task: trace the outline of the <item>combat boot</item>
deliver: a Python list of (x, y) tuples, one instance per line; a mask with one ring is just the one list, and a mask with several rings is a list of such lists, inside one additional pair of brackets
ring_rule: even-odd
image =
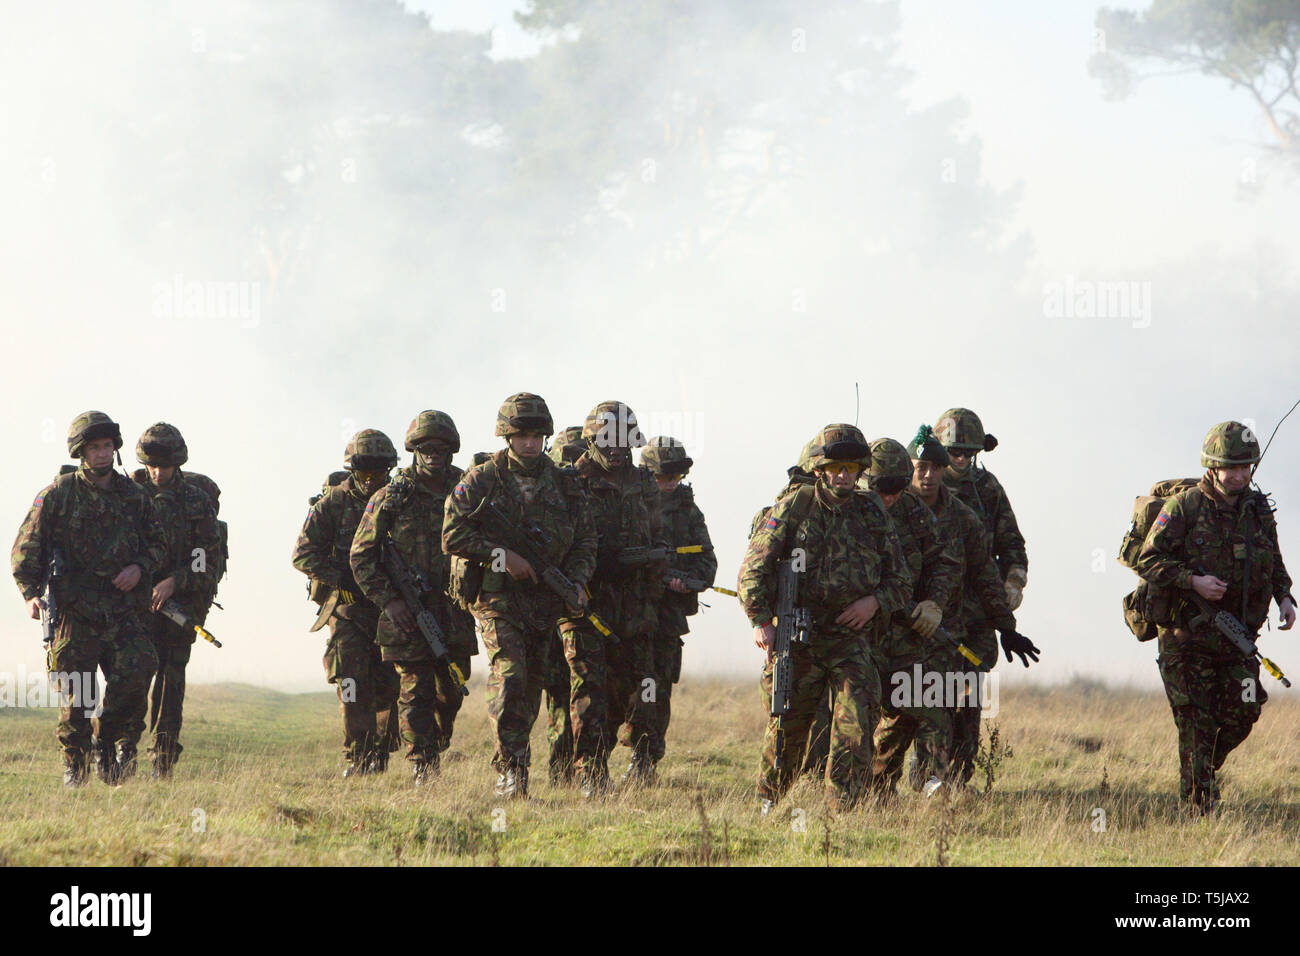
[(608, 774), (603, 768), (585, 769), (579, 774), (579, 786), (582, 797), (587, 800), (595, 799), (606, 796), (612, 789)]
[(63, 781), (65, 787), (72, 789), (79, 788), (87, 782), (89, 774), (88, 757), (84, 752), (77, 751), (72, 753), (65, 752), (64, 758), (65, 766)]
[(381, 750), (372, 752), (368, 755), (367, 762), (367, 773), (376, 774), (380, 774), (386, 772), (389, 758), (389, 752)]
[(124, 782), (134, 776), (137, 768), (137, 752), (135, 747), (128, 744), (118, 743), (116, 759), (119, 782)]
[(760, 805), (760, 815), (764, 818), (769, 817), (773, 812), (775, 804), (771, 799), (763, 798)]
[(644, 753), (634, 752), (628, 767), (620, 779), (620, 787), (646, 787), (653, 786), (656, 781), (656, 771), (653, 763)]
[(153, 755), (151, 778), (157, 780), (170, 779), (174, 761), (172, 755), (166, 752), (158, 752)]
[(527, 799), (528, 772), (526, 767), (512, 766), (499, 773), (498, 779), (494, 791), (495, 795), (504, 799)]
[(431, 783), (440, 773), (440, 754), (434, 751), (416, 758), (412, 764), (412, 775), (414, 783), (417, 787)]
[(370, 765), (368, 760), (364, 754), (357, 754), (348, 758), (349, 762), (342, 774), (342, 778), (347, 779), (363, 776), (370, 772)]
[(120, 770), (111, 744), (92, 737), (92, 746), (97, 776), (104, 783), (111, 786), (119, 783)]

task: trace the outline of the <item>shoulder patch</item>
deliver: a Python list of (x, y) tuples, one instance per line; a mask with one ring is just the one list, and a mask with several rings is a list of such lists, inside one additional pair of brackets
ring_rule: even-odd
[(39, 508), (43, 505), (44, 498), (43, 494), (38, 494), (38, 496), (34, 499), (32, 507), (35, 508)]
[(769, 530), (774, 530), (780, 527), (781, 519), (773, 516), (769, 516), (764, 523), (764, 527)]
[(1169, 520), (1169, 514), (1162, 511), (1154, 521), (1154, 527), (1162, 527), (1168, 524)]
[(375, 505), (373, 498), (368, 501), (365, 509), (365, 513), (368, 514), (373, 513)]

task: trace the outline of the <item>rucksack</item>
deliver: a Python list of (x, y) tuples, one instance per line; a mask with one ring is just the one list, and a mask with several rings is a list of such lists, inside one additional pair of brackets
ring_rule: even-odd
[[(1125, 622), (1140, 642), (1156, 638), (1159, 625), (1172, 625), (1182, 600), (1174, 588), (1156, 586), (1142, 580), (1135, 590), (1124, 597), (1122, 603)], [(1134, 570), (1148, 533), (1162, 510), (1166, 501), (1178, 493), (1197, 486), (1198, 478), (1166, 479), (1153, 485), (1149, 494), (1136, 497), (1130, 527), (1122, 540), (1118, 560), (1124, 566)], [(1193, 495), (1188, 502), (1195, 509), (1201, 498)], [(1195, 510), (1187, 514), (1189, 521), (1195, 521)]]

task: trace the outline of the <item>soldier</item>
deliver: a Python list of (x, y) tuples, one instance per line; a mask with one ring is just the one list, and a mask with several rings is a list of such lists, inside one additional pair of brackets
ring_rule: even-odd
[(417, 626), (413, 610), (407, 605), (383, 565), (383, 545), (389, 536), (408, 567), (422, 575), (429, 588), (420, 600), (438, 621), (451, 661), (465, 681), (470, 675), (470, 658), (477, 653), (472, 617), (446, 598), (450, 560), (440, 547), (446, 497), (464, 473), (450, 462), (461, 443), (454, 421), (444, 412), (426, 409), (411, 422), (405, 437), (405, 449), (414, 453), (413, 462), (370, 498), (352, 541), (350, 559), (354, 579), (372, 605), (383, 609), (376, 633), (383, 661), (393, 663), (401, 680), (397, 715), (416, 785), (427, 783), (439, 770), (440, 754), (449, 748), (454, 721), (464, 698), (460, 687), (443, 668), (436, 666), (432, 648)]
[[(666, 752), (666, 734), (670, 720), (672, 687), (680, 678), (684, 635), (689, 631), (688, 617), (698, 612), (698, 590), (713, 585), (717, 565), (704, 517), (695, 502), (692, 487), (682, 483), (693, 464), (682, 443), (671, 437), (658, 436), (649, 439), (641, 454), (641, 464), (653, 474), (659, 489), (664, 529), (671, 547), (702, 545), (709, 550), (696, 554), (681, 555), (667, 573), (667, 589), (658, 608), (658, 626), (650, 640), (650, 672), (655, 682), (651, 736), (643, 756), (636, 750), (623, 782), (654, 783), (655, 767)], [(687, 587), (682, 578), (693, 579), (695, 591)], [(631, 740), (625, 737), (622, 742), (631, 746)]]
[(1217, 631), (1193, 595), (1236, 616), (1253, 636), (1267, 620), (1270, 597), (1278, 603), (1281, 630), (1290, 630), (1296, 619), (1295, 602), (1279, 547), (1276, 524), (1269, 497), (1251, 485), (1253, 467), (1261, 459), (1259, 441), (1247, 427), (1233, 420), (1212, 427), (1203, 444), (1201, 464), (1207, 470), (1197, 485), (1169, 498), (1151, 527), (1137, 561), (1137, 571), (1150, 587), (1162, 591), (1172, 614), (1158, 621), (1159, 668), (1177, 728), (1180, 763), (1180, 797), (1194, 813), (1213, 813), (1220, 798), (1217, 775), (1228, 754), (1247, 738), (1268, 696), (1259, 682), (1259, 662), (1246, 656)]
[[(544, 686), (544, 703), (547, 714), (547, 735), (549, 747), (548, 773), (551, 785), (570, 784), (574, 775), (573, 752), (573, 734), (570, 710), (570, 670), (564, 654), (563, 640), (557, 627), (549, 642)], [(569, 426), (557, 434), (547, 455), (559, 467), (565, 467), (576, 461), (587, 447), (581, 437), (582, 426)]]
[[(952, 742), (948, 775), (942, 774), (942, 756), (929, 751), (929, 741), (919, 739), (911, 776), (912, 788), (932, 794), (942, 781), (964, 784), (972, 777), (979, 743), (982, 696), (981, 674), (991, 669), (997, 661), (997, 647), (987, 623), (1001, 633), (1002, 646), (1009, 662), (1016, 653), (1025, 667), (1041, 652), (1027, 637), (1016, 632), (1016, 623), (987, 543), (987, 535), (980, 517), (960, 500), (948, 485), (945, 472), (951, 462), (949, 454), (928, 426), (921, 426), (907, 450), (914, 463), (912, 489), (937, 517), (943, 539), (959, 564), (961, 587), (950, 592), (948, 603), (943, 609), (943, 626), (956, 638), (964, 642), (983, 663), (972, 681), (973, 697), (952, 703)], [(884, 724), (877, 737), (878, 756), (875, 769), (883, 778), (882, 786), (892, 787), (900, 774), (904, 755), (917, 729), (913, 721), (905, 714)], [(963, 659), (949, 653), (947, 660), (954, 673), (969, 672)]]
[[(86, 781), (92, 749), (100, 778), (110, 784), (125, 780), (135, 771), (137, 745), (144, 728), (149, 682), (158, 660), (141, 617), (149, 603), (152, 579), (167, 563), (165, 537), (148, 496), (126, 476), (113, 471), (113, 457), (122, 444), (119, 426), (101, 411), (87, 411), (72, 421), (67, 440), (70, 457), (81, 461), (78, 471), (60, 476), (37, 495), (17, 535), (11, 554), (12, 572), (33, 619), (41, 617), (41, 595), (52, 559), (57, 555), (63, 567), (55, 597), (60, 609), (57, 632), (49, 652), (49, 668), (72, 693), (62, 693), (57, 737), (64, 751), (64, 786), (77, 787)], [(105, 687), (100, 717), (92, 725), (96, 667), (104, 671)]]
[[(815, 478), (810, 469), (810, 450), (816, 443), (816, 437), (803, 447), (797, 463), (787, 468), (787, 483), (774, 499), (774, 503), (801, 485), (810, 485), (815, 484)], [(759, 529), (766, 520), (772, 509), (772, 504), (760, 509), (751, 521), (750, 538)]]
[(392, 664), (384, 661), (376, 637), (380, 610), (361, 593), (351, 571), (350, 554), (354, 534), (371, 496), (387, 483), (389, 472), (397, 463), (397, 454), (388, 436), (376, 429), (363, 429), (346, 443), (344, 465), (349, 475), (338, 485), (327, 485), (321, 498), (311, 507), (293, 552), (293, 566), (311, 578), (313, 591), (323, 602), (314, 630), (328, 621), (332, 632), (323, 660), (329, 683), (336, 684), (344, 725), (344, 778), (385, 771), (390, 750), (396, 749), (397, 723), (396, 706), (400, 680)]
[(850, 809), (861, 796), (870, 776), (872, 760), (872, 735), (879, 716), (881, 682), (872, 658), (872, 641), (880, 639), (891, 616), (902, 608), (908, 593), (907, 566), (893, 523), (879, 498), (873, 492), (853, 493), (858, 474), (870, 464), (870, 449), (860, 431), (850, 424), (826, 425), (810, 452), (816, 484), (796, 489), (778, 501), (749, 544), (739, 577), (740, 600), (754, 629), (754, 643), (768, 656), (761, 683), (770, 700), (775, 629), (777, 563), (792, 558), (800, 569), (798, 603), (812, 617), (809, 643), (792, 645), (793, 687), (790, 709), (780, 730), (777, 717), (771, 719), (765, 736), (758, 789), (765, 816), (788, 787), (802, 761), (810, 725), (820, 702), (833, 687), (836, 693), (825, 787), (828, 800), (839, 809)]
[[(961, 590), (960, 566), (942, 538), (936, 517), (909, 486), (914, 470), (906, 447), (890, 438), (883, 438), (871, 443), (871, 465), (858, 480), (858, 485), (877, 494), (894, 523), (906, 561), (911, 608), (899, 609), (888, 623), (883, 638), (873, 645), (873, 659), (881, 676), (883, 722), (901, 720), (924, 741), (929, 758), (925, 776), (936, 781), (946, 778), (952, 735), (951, 715), (942, 705), (925, 702), (923, 688), (915, 683), (916, 670), (941, 674), (949, 670), (950, 651), (933, 636), (944, 619), (944, 608), (957, 604)], [(822, 773), (829, 748), (830, 705), (824, 701), (810, 735), (808, 768)], [(882, 796), (893, 792), (893, 781), (882, 775), (872, 778)], [(873, 774), (883, 766), (878, 733)]]
[(448, 499), (442, 530), (442, 549), (455, 557), (453, 590), (477, 617), (491, 669), (485, 692), (496, 745), (492, 763), (498, 774), (495, 793), (501, 797), (528, 797), (529, 737), (539, 709), (548, 643), (562, 614), (581, 615), (582, 607), (568, 606), (542, 579), (546, 570), (514, 549), (522, 547), (566, 576), (582, 592), (594, 566), (595, 538), (587, 505), (577, 482), (542, 453), (545, 437), (553, 432), (552, 418), (544, 399), (529, 392), (509, 396), (497, 414), (496, 434), (505, 438), (507, 447), (463, 476)]
[[(628, 724), (622, 738), (633, 750), (633, 764), (638, 770), (648, 762), (655, 723), (653, 700), (657, 695), (650, 656), (668, 561), (628, 565), (624, 559), (624, 549), (666, 547), (658, 486), (648, 469), (633, 466), (631, 450), (646, 444), (632, 409), (620, 401), (603, 401), (593, 409), (584, 423), (582, 435), (587, 447), (573, 467), (589, 500), (598, 541), (596, 567), (591, 582), (591, 609), (613, 629), (617, 643), (570, 619), (562, 623), (566, 656), (571, 668), (571, 706), (575, 740), (575, 760), (580, 768), (591, 768), (584, 781), (583, 794), (590, 797), (608, 790), (608, 759), (621, 724)], [(627, 779), (639, 780), (639, 772)]]
[(158, 661), (151, 693), (149, 725), (154, 734), (152, 754), (154, 780), (168, 778), (183, 748), (178, 737), (182, 726), (186, 668), (197, 635), (193, 627), (183, 627), (159, 612), (170, 598), (175, 600), (195, 624), (204, 625), (215, 594), (222, 553), (215, 501), (180, 468), (189, 458), (183, 435), (174, 426), (161, 422), (148, 427), (137, 442), (136, 457), (145, 467), (134, 472), (133, 479), (148, 493), (167, 540), (167, 560), (157, 575), (162, 578), (153, 587), (146, 624)]

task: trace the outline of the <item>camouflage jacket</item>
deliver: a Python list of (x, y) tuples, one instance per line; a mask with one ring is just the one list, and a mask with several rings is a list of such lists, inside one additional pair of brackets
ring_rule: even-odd
[(1006, 575), (1013, 566), (1029, 570), (1024, 538), (1020, 531), (1015, 515), (1005, 491), (994, 475), (981, 466), (971, 465), (962, 476), (955, 474), (952, 468), (944, 469), (944, 485), (981, 518), (988, 536), (989, 546), (1001, 580), (1005, 580)]
[[(828, 493), (820, 481), (808, 492), (797, 489), (781, 499), (750, 541), (738, 578), (739, 597), (750, 621), (755, 627), (772, 622), (777, 604), (776, 573), (778, 561), (791, 556), (794, 549), (801, 549), (805, 567), (800, 575), (798, 602), (812, 612), (815, 643), (861, 637), (869, 642), (883, 634), (890, 616), (903, 607), (909, 596), (908, 568), (895, 527), (878, 496), (869, 491), (855, 492), (837, 506), (827, 504)], [(881, 607), (863, 631), (855, 632), (833, 622), (850, 603), (873, 594)], [(802, 520), (791, 521), (791, 513), (802, 493), (815, 496)]]
[(815, 483), (815, 479), (810, 477), (796, 466), (787, 470), (789, 480), (784, 488), (779, 492), (774, 500), (774, 504), (765, 506), (756, 513), (751, 522), (751, 527), (749, 535), (752, 538), (770, 514), (775, 503), (802, 485), (810, 485)]
[(220, 500), (221, 490), (215, 481), (208, 476), (200, 473), (187, 471), (183, 474), (189, 482), (196, 485), (212, 499), (217, 516), (216, 524), (221, 544), (219, 560), (214, 563), (216, 568), (213, 591), (214, 598), (216, 593), (216, 586), (226, 573), (229, 557), (228, 528), (227, 522), (220, 519)]
[[(663, 522), (669, 546), (712, 545), (704, 517), (694, 500), (693, 490), (687, 484), (679, 484), (672, 492), (660, 495)], [(689, 630), (686, 618), (698, 612), (698, 598), (695, 592), (683, 594), (666, 589), (660, 611), (661, 627), (670, 626), (677, 635), (684, 634)], [(717, 560), (712, 550), (699, 554), (680, 555), (670, 558), (670, 572), (678, 572), (712, 586), (716, 577)]]
[[(382, 561), (383, 532), (386, 525), (400, 556), (411, 569), (424, 575), (430, 589), (421, 597), (422, 605), (433, 612), (443, 630), (448, 649), (467, 644), (476, 652), (473, 623), (465, 612), (453, 606), (446, 596), (450, 559), (442, 550), (441, 541), (445, 502), (449, 491), (462, 477), (462, 471), (453, 465), (439, 477), (432, 488), (422, 482), (413, 464), (400, 471), (395, 479), (372, 496), (366, 506), (352, 540), (350, 552), (350, 564), (354, 578), (365, 597), (381, 610), (401, 596), (385, 570)], [(412, 637), (399, 630), (384, 612), (380, 614), (377, 642), (384, 647), (411, 646), (415, 657), (423, 657), (428, 646), (421, 634)], [(398, 478), (408, 490), (404, 500), (398, 508), (392, 502), (394, 485)]]
[[(58, 595), (68, 612), (87, 621), (109, 621), (125, 609), (144, 610), (148, 605), (153, 581), (168, 564), (166, 536), (147, 494), (126, 476), (114, 471), (108, 489), (100, 489), (80, 470), (60, 476), (37, 495), (17, 535), (11, 553), (11, 567), (24, 601), (42, 593), (54, 547), (60, 549), (67, 566), (67, 575)], [(142, 573), (138, 585), (128, 593), (119, 592), (110, 581), (131, 563), (140, 566)]]
[(488, 497), (516, 525), (529, 521), (545, 539), (541, 555), (581, 588), (590, 580), (595, 565), (596, 539), (588, 505), (574, 476), (544, 457), (535, 477), (523, 474), (504, 449), (464, 474), (447, 499), (442, 524), (442, 548), (446, 552), (482, 566), (482, 581), (472, 611), (479, 618), (508, 618), (528, 628), (551, 628), (562, 612), (562, 601), (545, 584), (514, 580), (495, 558), (512, 544), (486, 529), (473, 513)]
[[(1257, 632), (1266, 621), (1270, 599), (1280, 601), (1290, 595), (1292, 583), (1281, 556), (1275, 519), (1267, 495), (1249, 488), (1233, 503), (1216, 490), (1208, 472), (1197, 485), (1168, 498), (1148, 533), (1135, 570), (1148, 584), (1190, 591), (1193, 574), (1209, 573), (1228, 583), (1227, 591), (1217, 605), (1241, 620), (1251, 632)], [(1201, 612), (1189, 597), (1175, 613), (1175, 628), (1160, 628), (1161, 650), (1165, 652), (1167, 638), (1173, 647), (1213, 654), (1234, 655), (1238, 652), (1208, 622), (1192, 630), (1190, 621)]]
[[(907, 576), (912, 605), (924, 600), (931, 600), (942, 609), (946, 619), (949, 607), (959, 603), (961, 592), (961, 564), (948, 546), (935, 515), (910, 488), (905, 488), (893, 505), (887, 509), (893, 521), (907, 565)], [(929, 642), (911, 628), (912, 621), (908, 609), (904, 608), (894, 614), (891, 627), (879, 650), (886, 656), (892, 658), (913, 655), (923, 656), (928, 647), (938, 644), (937, 640)]]
[(311, 507), (296, 543), (292, 559), (294, 567), (330, 588), (342, 588), (351, 592), (360, 601), (364, 599), (352, 574), (350, 559), (352, 540), (368, 502), (350, 474), (343, 482), (330, 488)]
[[(990, 624), (998, 631), (1015, 629), (1015, 618), (1007, 603), (1005, 589), (988, 547), (984, 524), (973, 510), (965, 504), (945, 485), (940, 487), (938, 499), (934, 508), (944, 540), (959, 564), (961, 586), (944, 609), (943, 626), (959, 639), (986, 631)], [(990, 647), (975, 648), (988, 664)]]
[(144, 468), (133, 473), (133, 478), (149, 496), (166, 538), (167, 561), (157, 574), (158, 581), (172, 575), (175, 581), (175, 600), (202, 624), (215, 596), (222, 546), (217, 522), (215, 502), (178, 467), (173, 478), (164, 488), (155, 485)]

